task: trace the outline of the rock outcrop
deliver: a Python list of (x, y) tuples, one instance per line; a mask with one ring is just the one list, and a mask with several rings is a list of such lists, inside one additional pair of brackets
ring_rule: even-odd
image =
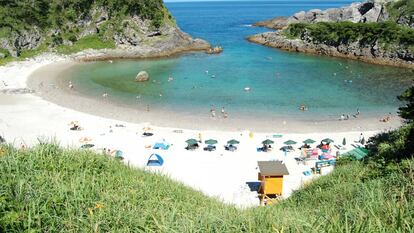
[[(45, 44), (52, 50), (59, 45), (71, 45), (84, 37), (96, 35), (106, 41), (112, 41), (115, 45), (115, 49), (106, 49), (99, 51), (90, 51), (86, 60), (90, 59), (93, 60), (119, 58), (139, 58), (167, 56), (186, 51), (206, 51), (211, 47), (208, 43), (201, 39), (194, 39), (186, 33), (182, 32), (172, 19), (166, 19), (160, 26), (156, 27), (153, 25), (153, 21), (145, 19), (137, 15), (131, 15), (123, 16), (122, 20), (117, 16), (112, 16), (105, 7), (93, 7), (89, 13), (72, 21), (68, 21), (57, 28), (47, 29), (41, 29), (37, 27), (10, 32), (7, 38), (0, 38), (0, 49), (8, 50), (8, 54), (17, 58), (22, 50), (29, 50), (38, 48), (40, 45)], [(67, 36), (67, 31), (76, 33), (68, 34), (72, 36)]]
[(249, 41), (271, 47), (278, 48), (283, 50), (330, 56), (359, 60), (371, 63), (403, 67), (414, 68), (414, 52), (406, 46), (397, 44), (389, 44), (386, 48), (376, 40), (371, 43), (367, 43), (359, 39), (349, 42), (343, 42), (333, 45), (329, 43), (318, 42), (309, 36), (305, 31), (297, 39), (288, 38), (283, 32), (290, 24), (301, 23), (338, 22), (348, 21), (356, 23), (381, 23), (387, 21), (394, 20), (396, 23), (414, 28), (414, 16), (400, 16), (397, 20), (391, 17), (386, 5), (389, 0), (371, 0), (361, 3), (354, 3), (348, 6), (324, 10), (324, 11), (315, 9), (307, 12), (301, 11), (289, 17), (279, 17), (266, 21), (256, 23), (256, 26), (263, 26), (280, 31), (264, 33), (252, 36), (248, 38)]
[(316, 43), (310, 38), (292, 39), (288, 38), (280, 32), (269, 32), (249, 37), (248, 40), (252, 42), (275, 48), (277, 48), (288, 51), (299, 52), (328, 56), (338, 57), (357, 60), (375, 64), (389, 65), (394, 66), (410, 68), (414, 68), (414, 54), (405, 48), (399, 47), (384, 49), (377, 42), (373, 44), (365, 44), (357, 41), (347, 44), (341, 44), (338, 46), (332, 46), (321, 43)]
[(149, 80), (149, 74), (145, 71), (140, 71), (137, 75), (135, 79), (135, 81), (140, 82), (145, 82)]
[(356, 23), (363, 22), (361, 23), (370, 22), (382, 22), (390, 19), (389, 13), (388, 13), (385, 5), (386, 1), (378, 1), (370, 0), (372, 1), (354, 3), (348, 6), (343, 7), (339, 8), (332, 8), (325, 10), (314, 9), (306, 12), (304, 11), (299, 12), (289, 17), (277, 17), (273, 19), (256, 23), (255, 26), (263, 26), (272, 29), (283, 29), (290, 24), (295, 23), (306, 23), (329, 22), (335, 22), (348, 21)]

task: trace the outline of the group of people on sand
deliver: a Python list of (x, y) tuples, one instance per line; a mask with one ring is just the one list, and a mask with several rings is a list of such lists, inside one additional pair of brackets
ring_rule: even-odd
[[(346, 114), (348, 115), (342, 114), (339, 119), (339, 120), (343, 121), (341, 120), (348, 120), (350, 119), (350, 115), (348, 114)], [(358, 107), (357, 110), (355, 114), (353, 114), (354, 119), (355, 118), (358, 118), (360, 114), (360, 111)]]
[[(70, 82), (69, 80), (68, 87), (71, 91), (72, 90), (74, 89), (74, 86), (71, 80)], [(102, 97), (103, 99), (107, 99), (108, 97), (108, 93), (107, 92), (103, 92)]]
[(386, 123), (389, 122), (391, 119), (391, 115), (392, 115), (390, 111), (387, 116), (385, 116), (378, 121)]
[[(216, 111), (214, 106), (213, 105), (210, 111), (210, 113), (212, 118), (216, 118)], [(221, 110), (221, 114), (223, 118), (228, 118), (228, 113), (226, 112), (224, 107), (222, 107)]]

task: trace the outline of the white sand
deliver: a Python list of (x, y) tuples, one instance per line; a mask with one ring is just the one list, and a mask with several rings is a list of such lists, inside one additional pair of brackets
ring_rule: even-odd
[[(319, 141), (327, 137), (332, 138), (339, 144), (345, 136), (349, 145), (357, 140), (361, 132), (346, 132), (303, 134), (283, 134), (283, 138), (275, 139), (274, 151), (268, 153), (256, 152), (256, 148), (261, 146), (261, 141), (267, 138), (272, 138), (270, 133), (254, 133), (254, 137), (250, 139), (248, 131), (202, 131), (182, 129), (184, 133), (175, 133), (173, 128), (151, 126), (155, 136), (147, 138), (140, 136), (143, 132), (142, 128), (151, 124), (145, 122), (138, 124), (109, 119), (71, 110), (46, 101), (39, 97), (32, 94), (16, 94), (10, 95), (0, 94), (0, 135), (4, 136), (7, 141), (19, 146), (23, 143), (29, 146), (38, 143), (38, 138), (47, 139), (56, 138), (63, 146), (78, 147), (82, 144), (78, 141), (82, 137), (90, 137), (97, 148), (110, 148), (124, 151), (125, 162), (140, 168), (145, 168), (149, 156), (154, 152), (160, 154), (165, 160), (164, 167), (153, 169), (169, 176), (174, 179), (203, 192), (209, 196), (217, 197), (227, 203), (233, 203), (239, 206), (254, 206), (259, 204), (256, 192), (250, 190), (246, 182), (257, 182), (257, 161), (278, 159), (285, 160), (291, 175), (285, 177), (283, 193), (286, 198), (311, 177), (304, 176), (302, 172), (309, 169), (309, 167), (297, 164), (294, 157), (299, 155), (299, 151), (293, 152), (285, 156), (279, 149), (285, 141), (290, 139), (299, 142), (309, 138)], [(52, 55), (44, 55), (35, 59), (0, 67), (0, 90), (14, 88), (26, 88), (26, 82), (31, 73), (41, 67), (54, 62), (65, 60), (65, 58)], [(218, 140), (217, 151), (211, 152), (206, 152), (201, 149), (194, 151), (188, 151), (184, 149), (186, 145), (185, 141), (190, 138), (197, 139), (200, 132), (204, 140), (213, 138)], [(146, 149), (145, 145), (152, 145), (156, 142), (164, 140), (172, 145), (169, 150), (165, 151)], [(237, 152), (226, 152), (222, 146), (229, 140), (234, 138), (241, 142)], [(76, 120), (85, 129), (81, 131), (69, 131), (68, 123)], [(375, 131), (362, 132), (366, 139), (376, 133)], [(115, 127), (115, 124), (121, 124), (127, 127)], [(354, 148), (347, 145), (348, 150)], [(109, 131), (111, 125), (113, 133)], [(3, 86), (3, 80), (7, 85)]]

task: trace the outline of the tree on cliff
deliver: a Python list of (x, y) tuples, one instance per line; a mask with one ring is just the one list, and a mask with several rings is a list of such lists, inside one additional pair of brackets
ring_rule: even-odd
[(399, 108), (399, 115), (410, 123), (412, 123), (414, 120), (414, 86), (412, 86), (412, 87), (406, 90), (402, 95), (398, 96), (398, 99), (406, 102), (406, 105)]

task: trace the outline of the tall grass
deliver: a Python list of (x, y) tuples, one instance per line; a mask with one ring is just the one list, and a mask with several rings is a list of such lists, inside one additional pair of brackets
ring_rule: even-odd
[[(8, 146), (0, 151), (0, 232), (358, 232), (405, 232), (413, 231), (413, 202), (414, 178), (412, 169), (398, 171), (383, 177), (370, 175), (370, 168), (359, 162), (353, 162), (342, 165), (330, 175), (321, 178), (295, 193), (288, 199), (275, 206), (245, 209), (241, 210), (213, 199), (171, 180), (167, 177), (131, 168), (116, 160), (87, 151), (63, 149), (54, 144), (44, 144), (25, 151), (19, 151)], [(414, 166), (413, 160), (406, 160), (410, 165)]]

